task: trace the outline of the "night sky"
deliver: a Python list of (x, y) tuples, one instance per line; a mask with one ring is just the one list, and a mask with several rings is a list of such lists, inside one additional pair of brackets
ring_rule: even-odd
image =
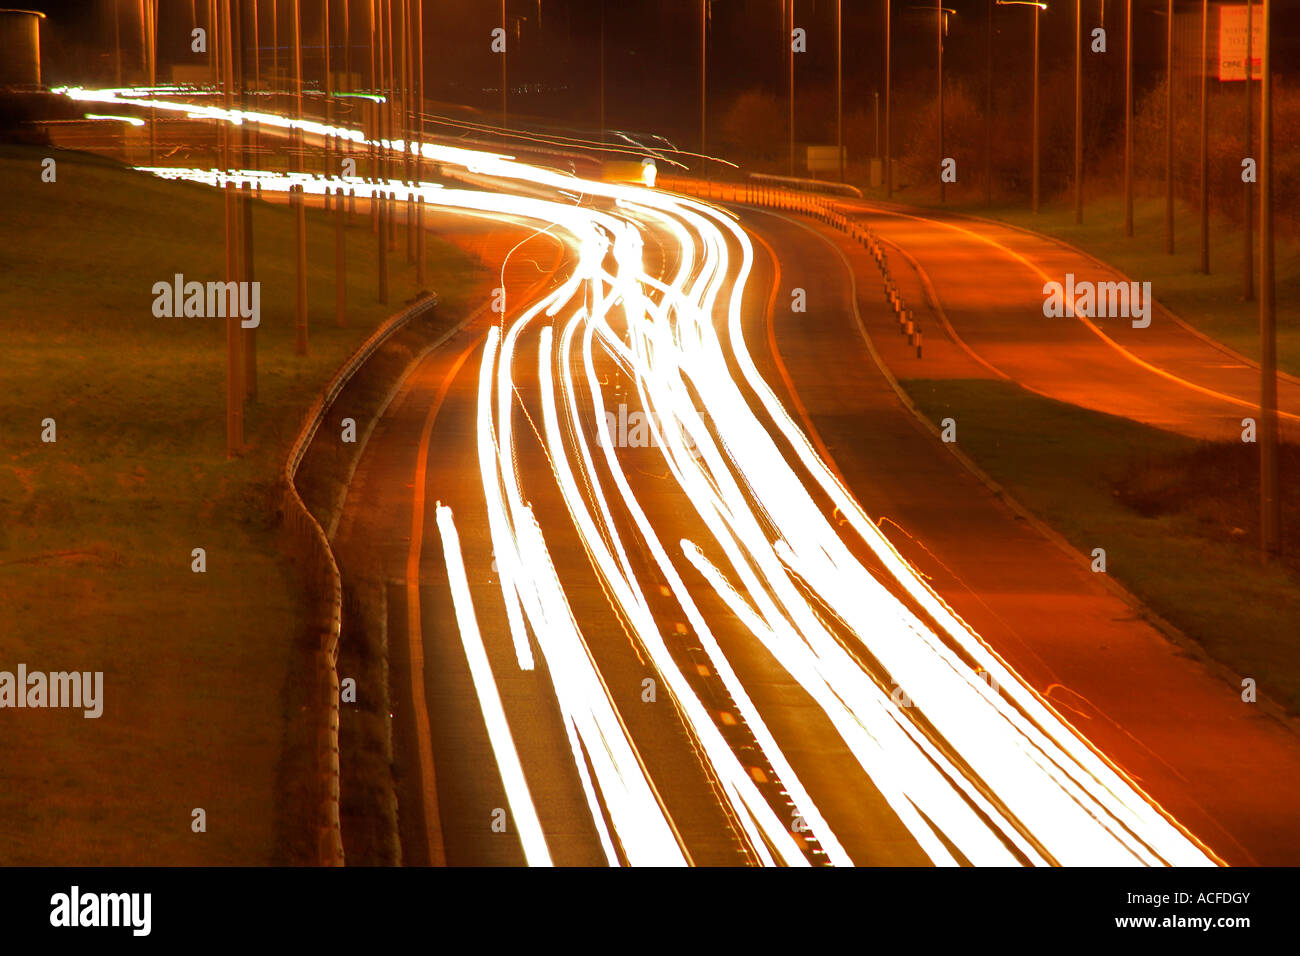
[[(508, 0), (512, 111), (578, 127), (597, 124), (602, 8), (604, 12), (607, 117), (611, 126), (689, 136), (698, 126), (700, 4), (695, 0)], [(784, 0), (713, 0), (709, 5), (709, 91), (712, 116), (720, 115), (739, 92), (754, 89), (786, 97)], [(489, 51), (490, 31), (499, 24), (500, 6), (490, 0), (425, 0), (426, 88), (429, 99), (493, 110), (498, 102), (499, 60)], [(44, 35), (46, 81), (85, 79), (97, 68), (106, 78), (112, 68), (112, 0), (39, 2), (32, 5), (48, 13)], [(867, 109), (883, 82), (882, 0), (844, 0), (845, 112)], [(925, 0), (894, 0), (894, 86), (897, 94), (934, 95), (938, 19)], [(834, 0), (796, 0), (794, 23), (807, 31), (808, 53), (796, 56), (795, 85), (809, 99), (801, 123), (818, 126), (835, 79)], [(988, 0), (946, 0), (950, 15), (944, 56), (945, 85), (964, 85), (982, 97), (986, 72)], [(1021, 6), (997, 8), (993, 41), (994, 84), (999, 100), (1020, 95), (1030, 76), (1032, 9)], [(1164, 67), (1165, 0), (1134, 0), (1135, 68), (1139, 90), (1156, 80)], [(1123, 76), (1123, 0), (1084, 0), (1085, 35), (1105, 17), (1110, 53), (1085, 59), (1086, 82), (1107, 84)], [(1062, 0), (1042, 15), (1042, 67), (1045, 75), (1072, 64), (1073, 3)], [(200, 61), (188, 48), (190, 3), (161, 4), (158, 64)], [(1274, 61), (1285, 85), (1300, 64), (1300, 12), (1294, 4), (1276, 4)], [(307, 80), (318, 74), (321, 0), (302, 0)], [(1193, 57), (1199, 37), (1199, 1), (1176, 0), (1178, 42)], [(138, 57), (138, 3), (121, 0), (124, 58)], [(354, 48), (363, 59), (364, 3), (352, 2)], [(290, 0), (280, 0), (281, 45), (286, 41)], [(342, 0), (330, 0), (336, 33)], [(260, 9), (269, 17), (270, 2), (261, 0)]]

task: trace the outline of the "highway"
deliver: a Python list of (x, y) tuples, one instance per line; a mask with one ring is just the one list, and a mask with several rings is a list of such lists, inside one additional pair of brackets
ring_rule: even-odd
[[(423, 823), (411, 862), (589, 865), (1218, 865), (1237, 849), (1219, 816), (1166, 788), (1197, 819), (1196, 832), (1126, 768), (1131, 745), (1107, 729), (1126, 759), (1115, 761), (1082, 732), (1094, 717), (1027, 670), (1045, 663), (1032, 628), (1063, 607), (998, 598), (998, 613), (971, 594), (1056, 588), (1063, 570), (1031, 567), (1042, 546), (1000, 566), (997, 580), (975, 589), (940, 554), (959, 539), (928, 511), (952, 489), (968, 527), (966, 565), (1009, 553), (1007, 522), (908, 419), (872, 362), (863, 269), (826, 227), (632, 184), (596, 182), (492, 154), (426, 142), (415, 147), (446, 173), (446, 182), (381, 186), (499, 227), (505, 311), (484, 308), (411, 372), (374, 437), (349, 495), (344, 535), (382, 549), (404, 626), (409, 721)], [(364, 199), (377, 184), (272, 172), (157, 168), (155, 174), (209, 183), (255, 181), (263, 191), (349, 187)], [(168, 109), (201, 120), (232, 120), (223, 110), (155, 97), (68, 91), (89, 102)], [(1014, 356), (957, 313), (951, 326), (1002, 375), (1022, 375)], [(821, 321), (793, 325), (774, 304), (795, 284), (813, 291)], [(1080, 583), (1065, 606), (1109, 633), (1105, 600)], [(1226, 393), (1236, 385), (1179, 368), (1194, 391)], [(310, 121), (309, 134), (365, 138)], [(1295, 745), (1269, 738), (1283, 761), (1298, 760)], [(283, 127), (288, 119), (243, 113), (239, 120)], [(1214, 695), (1189, 675), (1176, 693)], [(897, 211), (873, 210), (873, 217), (907, 222)], [(996, 643), (983, 635), (985, 617), (1000, 633)]]

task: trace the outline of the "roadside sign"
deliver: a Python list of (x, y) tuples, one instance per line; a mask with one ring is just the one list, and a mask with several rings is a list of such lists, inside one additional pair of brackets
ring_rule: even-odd
[(810, 172), (827, 171), (835, 171), (839, 170), (840, 152), (835, 145), (807, 145), (806, 150), (806, 167)]
[[(1219, 67), (1218, 80), (1223, 81), (1244, 81), (1246, 77), (1245, 59), (1247, 52), (1247, 6), (1243, 3), (1219, 6)], [(1251, 3), (1250, 44), (1252, 80), (1262, 78), (1262, 55), (1263, 37), (1262, 2)]]

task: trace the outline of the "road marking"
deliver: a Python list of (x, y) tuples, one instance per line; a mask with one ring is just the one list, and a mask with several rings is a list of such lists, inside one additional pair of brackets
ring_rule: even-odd
[(415, 717), (426, 832), (430, 866), (446, 866), (446, 859), (436, 794), (436, 779), (432, 759), (431, 734), (424, 683), (424, 660), (419, 593), (419, 566), (423, 534), (428, 451), (433, 423), (454, 379), (466, 361), (483, 340), (481, 334), (456, 358), (441, 384), (438, 392), (426, 416), (418, 448), (414, 486), (412, 522), (406, 574), (409, 655), (413, 710)]
[[(1256, 409), (1258, 404), (1194, 383), (1141, 358), (1108, 335), (1087, 317), (1076, 316), (1077, 319), (1109, 346), (1129, 361), (1154, 374), (1199, 393), (1248, 409)], [(1023, 254), (975, 230), (940, 220), (869, 206), (867, 208), (879, 213), (945, 226), (959, 232), (966, 234), (998, 249), (1008, 256), (1020, 262), (1046, 282), (1052, 277)], [(1277, 409), (1278, 418), (1300, 421), (1300, 415)]]

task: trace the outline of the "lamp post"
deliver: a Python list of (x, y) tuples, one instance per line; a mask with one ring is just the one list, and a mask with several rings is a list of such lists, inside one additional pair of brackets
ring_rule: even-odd
[[(937, 15), (937, 75), (939, 118), (939, 153), (942, 167), (945, 152), (944, 137), (945, 130), (944, 113), (943, 58), (944, 46), (943, 42), (946, 22), (946, 10), (939, 1), (936, 5)], [(940, 182), (940, 202), (946, 202), (946, 183), (941, 171)]]
[[(292, 24), (295, 107), (295, 116), (301, 125), (303, 118), (301, 21), (299, 0), (293, 0), (291, 8)], [(293, 139), (296, 155), (296, 170), (302, 172), (304, 167), (302, 126), (298, 126), (295, 131)]]
[(840, 183), (845, 181), (845, 162), (843, 136), (842, 89), (842, 0), (836, 0), (836, 78), (837, 146)]
[(1275, 557), (1281, 552), (1281, 524), (1279, 492), (1275, 293), (1274, 281), (1273, 190), (1272, 43), (1272, 0), (1260, 0), (1263, 24), (1259, 182), (1260, 192), (1260, 264), (1259, 289), (1261, 350), (1260, 451), (1261, 549), (1266, 559)]
[[(322, 0), (321, 5), (322, 39), (322, 63), (325, 121), (327, 126), (332, 126), (333, 114), (331, 71), (330, 40), (329, 0)], [(331, 137), (327, 134), (324, 140), (324, 158), (326, 176), (332, 171), (331, 158)], [(325, 192), (325, 205), (328, 209), (329, 192)]]
[(1125, 33), (1125, 141), (1124, 164), (1125, 224), (1125, 236), (1131, 238), (1134, 234), (1133, 205), (1132, 156), (1133, 148), (1133, 110), (1132, 97), (1133, 93), (1132, 20), (1132, 0), (1126, 0)]
[[(243, 340), (239, 317), (230, 309), (226, 321), (226, 390), (227, 458), (234, 458), (243, 453), (245, 386), (243, 377), (244, 363), (242, 348)], [(233, 184), (228, 179), (223, 186), (224, 202), (225, 274), (228, 282), (239, 281), (239, 233), (240, 223)], [(221, 70), (223, 105), (227, 111), (233, 110), (233, 44), (231, 0), (223, 0), (220, 8), (221, 22), (219, 35), (223, 45), (213, 48)], [(227, 129), (221, 137), (223, 167), (227, 175), (232, 167), (233, 132)]]
[[(425, 98), (424, 47), (423, 7), (425, 0), (416, 0), (416, 67), (418, 71), (416, 87), (418, 114), (418, 137), (421, 144), (421, 151), (417, 154), (416, 169), (416, 179), (422, 181), (423, 177), (423, 148), (425, 124), (424, 120)], [(420, 268), (423, 269), (424, 259), (421, 251), (420, 262)], [(421, 228), (421, 250), (423, 249), (423, 232)], [(423, 206), (421, 207), (421, 227), (422, 223)]]
[[(1244, 155), (1250, 157), (1253, 147), (1253, 131), (1252, 127), (1253, 115), (1252, 85), (1253, 63), (1253, 9), (1252, 0), (1246, 0), (1246, 26), (1247, 32), (1245, 66), (1245, 146)], [(1254, 298), (1253, 233), (1251, 184), (1243, 183), (1244, 240), (1243, 245), (1243, 299), (1248, 302)]]
[(1047, 8), (1047, 4), (1038, 0), (997, 0), (997, 5), (1027, 5), (1033, 7), (1033, 54), (1032, 131), (1032, 210), (1036, 215), (1040, 209), (1040, 109), (1039, 105), (1040, 93), (1040, 26), (1039, 19), (1041, 12)]
[(886, 194), (887, 198), (892, 197), (893, 185), (892, 177), (891, 108), (891, 61), (892, 39), (892, 19), (891, 14), (892, 0), (883, 0), (885, 29), (884, 77), (885, 95), (884, 144), (884, 157)]
[(606, 144), (605, 85), (605, 0), (601, 0), (600, 5), (599, 67), (599, 121), (602, 145)]
[[(701, 156), (706, 152), (707, 132), (707, 34), (708, 0), (700, 0), (700, 129), (701, 133), (700, 146)], [(602, 32), (603, 30), (603, 5), (602, 7)], [(602, 70), (603, 68), (603, 44), (602, 46)]]
[(1166, 110), (1165, 123), (1166, 127), (1165, 200), (1165, 253), (1171, 255), (1175, 252), (1174, 219), (1173, 164), (1174, 158), (1173, 135), (1173, 50), (1174, 0), (1168, 0), (1167, 6), (1166, 67)]
[(1200, 62), (1199, 66), (1200, 74), (1200, 245), (1198, 271), (1204, 274), (1209, 274), (1209, 246), (1208, 241), (1209, 219), (1208, 120), (1208, 30), (1209, 8), (1208, 0), (1202, 0)]
[(788, 101), (789, 175), (793, 177), (795, 170), (795, 139), (794, 124), (795, 120), (794, 101), (794, 50), (793, 46), (794, 14), (794, 0), (788, 0), (789, 18), (784, 28), (785, 35), (786, 53), (788, 60)]
[(984, 122), (985, 168), (985, 205), (992, 205), (992, 179), (993, 175), (992, 164), (992, 68), (993, 24), (995, 0), (990, 0), (986, 26), (986, 96)]
[(1075, 0), (1075, 148), (1075, 223), (1081, 225), (1083, 218), (1082, 169), (1083, 148), (1082, 137), (1082, 33), (1081, 0)]
[[(947, 17), (956, 14), (957, 10), (944, 7), (941, 0), (936, 0), (934, 7), (920, 7), (915, 9), (933, 10), (936, 14), (937, 28), (937, 77), (939, 152), (942, 171), (942, 163), (945, 158), (945, 130), (943, 69), (944, 37), (946, 33)], [(941, 170), (939, 189), (940, 202), (946, 202), (946, 184)]]
[(502, 127), (508, 129), (507, 86), (507, 71), (508, 29), (506, 7), (506, 0), (501, 0), (501, 22), (502, 36), (501, 69), (501, 105)]

